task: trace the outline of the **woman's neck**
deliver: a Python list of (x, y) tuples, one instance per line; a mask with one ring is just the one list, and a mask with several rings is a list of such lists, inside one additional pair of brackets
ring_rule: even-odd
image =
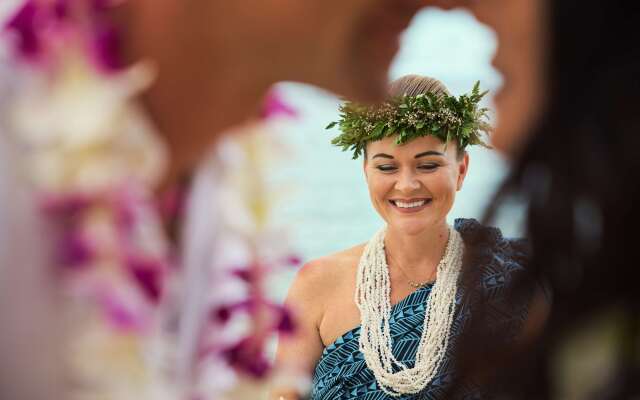
[(444, 254), (449, 235), (449, 228), (445, 220), (442, 222), (415, 235), (409, 235), (391, 227), (388, 227), (385, 239), (385, 248), (388, 258), (392, 259), (394, 263), (399, 264), (404, 271), (415, 271), (417, 272), (434, 271)]

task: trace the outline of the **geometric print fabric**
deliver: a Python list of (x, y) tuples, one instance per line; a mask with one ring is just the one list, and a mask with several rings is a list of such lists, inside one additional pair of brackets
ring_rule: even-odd
[[(455, 374), (453, 362), (455, 358), (456, 340), (461, 334), (469, 317), (470, 306), (460, 303), (464, 292), (459, 284), (456, 300), (456, 311), (450, 333), (450, 339), (445, 356), (433, 380), (418, 394), (393, 397), (382, 391), (359, 349), (360, 326), (347, 332), (325, 348), (315, 369), (312, 382), (311, 400), (359, 399), (364, 400), (441, 400), (447, 392)], [(492, 304), (496, 305), (495, 318), (489, 318), (488, 324), (496, 324), (495, 329), (505, 335), (516, 335), (527, 316), (527, 304), (517, 307), (501, 304), (512, 274), (522, 269), (522, 254), (512, 254), (523, 246), (511, 246), (512, 241), (503, 238), (497, 229), (484, 227), (473, 219), (457, 219), (454, 226), (461, 234), (464, 240), (466, 235), (481, 229), (490, 230), (492, 241), (483, 243), (491, 257), (484, 258), (482, 265), (473, 266), (482, 269), (482, 290), (492, 296)], [(392, 352), (397, 359), (409, 367), (414, 367), (415, 356), (423, 329), (426, 302), (433, 286), (428, 285), (418, 289), (392, 307), (390, 323), (392, 342)], [(460, 392), (463, 400), (476, 400), (485, 398), (476, 385), (466, 385)]]

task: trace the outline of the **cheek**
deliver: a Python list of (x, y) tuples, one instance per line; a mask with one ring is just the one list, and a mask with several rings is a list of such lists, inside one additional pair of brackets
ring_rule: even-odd
[(371, 198), (376, 202), (384, 202), (389, 192), (392, 188), (393, 184), (387, 177), (383, 176), (375, 176), (375, 178), (371, 178), (367, 179), (367, 182)]
[(430, 178), (428, 182), (424, 182), (427, 189), (431, 192), (434, 197), (442, 203), (446, 203), (451, 202), (455, 195), (457, 188), (457, 176), (453, 170), (447, 169), (443, 169)]

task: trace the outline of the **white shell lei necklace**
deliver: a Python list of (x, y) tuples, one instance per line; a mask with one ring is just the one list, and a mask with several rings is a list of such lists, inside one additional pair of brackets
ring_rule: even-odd
[(395, 397), (405, 394), (414, 394), (419, 392), (430, 383), (437, 372), (446, 351), (450, 335), (450, 329), (454, 315), (458, 278), (462, 263), (463, 243), (459, 233), (449, 226), (449, 236), (444, 255), (437, 267), (437, 279), (426, 302), (424, 323), (421, 337), (417, 350), (414, 368), (409, 368), (392, 355), (392, 343), (389, 321), (391, 317), (390, 284), (389, 272), (384, 247), (386, 228), (379, 230), (365, 247), (358, 266), (355, 300), (361, 314), (361, 330), (359, 347), (364, 356), (368, 367), (374, 374), (379, 385), (385, 393)]

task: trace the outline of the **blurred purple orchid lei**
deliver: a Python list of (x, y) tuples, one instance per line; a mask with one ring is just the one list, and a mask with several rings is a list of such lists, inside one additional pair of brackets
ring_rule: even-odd
[[(158, 309), (163, 306), (163, 297), (167, 281), (171, 275), (180, 273), (175, 247), (163, 230), (162, 212), (175, 219), (185, 193), (173, 194), (169, 207), (159, 207), (153, 192), (153, 184), (158, 178), (143, 175), (110, 180), (106, 184), (87, 188), (83, 177), (67, 182), (50, 178), (41, 190), (43, 214), (57, 232), (57, 255), (55, 261), (60, 266), (59, 273), (75, 295), (91, 302), (114, 331), (145, 335), (157, 327), (154, 323)], [(32, 74), (46, 77), (48, 82), (55, 82), (58, 75), (63, 75), (66, 58), (80, 57), (93, 79), (109, 83), (128, 73), (130, 67), (125, 65), (120, 55), (121, 38), (108, 17), (111, 8), (118, 5), (123, 0), (25, 0), (1, 29), (0, 33), (9, 37), (16, 63)], [(242, 313), (249, 316), (253, 327), (248, 335), (227, 346), (213, 346), (203, 343), (201, 354), (203, 358), (211, 356), (221, 357), (239, 373), (258, 379), (265, 377), (272, 367), (264, 354), (267, 336), (273, 332), (292, 333), (295, 328), (294, 320), (289, 310), (268, 300), (265, 291), (265, 276), (283, 266), (299, 265), (300, 261), (296, 256), (287, 256), (267, 266), (262, 260), (255, 259), (251, 264), (235, 270), (232, 275), (247, 286), (247, 298), (236, 303), (211, 305), (210, 318), (223, 325)], [(296, 112), (284, 102), (278, 92), (273, 91), (266, 98), (262, 118), (266, 119), (276, 116), (295, 116)], [(69, 171), (63, 170), (59, 175), (66, 179)], [(77, 152), (78, 145), (74, 142), (69, 148)], [(84, 132), (77, 132), (82, 142)]]
[(80, 40), (80, 45), (89, 59), (93, 61), (95, 67), (104, 72), (117, 72), (124, 67), (119, 52), (120, 38), (116, 29), (109, 22), (107, 15), (108, 10), (122, 1), (118, 0), (26, 0), (5, 26), (5, 30), (15, 35), (14, 45), (18, 55), (24, 60), (31, 62), (46, 62), (56, 57), (56, 51), (64, 47), (65, 41)]

